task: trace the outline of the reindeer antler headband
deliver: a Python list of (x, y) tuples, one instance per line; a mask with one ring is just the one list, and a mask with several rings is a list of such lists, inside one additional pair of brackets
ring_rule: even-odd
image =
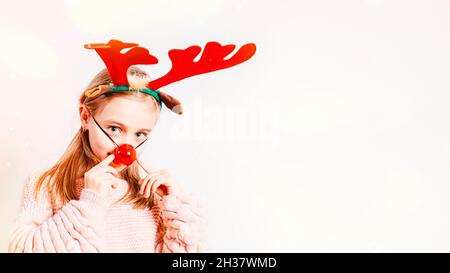
[[(256, 50), (255, 44), (251, 43), (241, 46), (238, 51), (229, 58), (225, 60), (225, 58), (234, 50), (236, 46), (232, 44), (223, 46), (217, 42), (209, 42), (207, 43), (199, 60), (194, 62), (194, 60), (201, 51), (201, 47), (196, 45), (183, 49), (173, 49), (168, 52), (169, 57), (172, 63), (172, 67), (167, 74), (157, 79), (149, 81), (128, 82), (127, 71), (130, 66), (134, 65), (157, 64), (159, 60), (150, 54), (146, 48), (141, 47), (134, 43), (124, 43), (118, 40), (111, 40), (106, 44), (88, 44), (84, 46), (87, 49), (94, 49), (100, 56), (106, 66), (110, 76), (112, 83), (108, 85), (102, 85), (86, 91), (84, 96), (81, 102), (83, 103), (93, 100), (101, 95), (122, 91), (136, 90), (153, 96), (160, 106), (163, 104), (172, 111), (178, 114), (182, 114), (182, 106), (179, 100), (157, 89), (189, 77), (232, 67), (246, 61), (252, 57)], [(121, 53), (122, 49), (132, 48), (125, 53)]]

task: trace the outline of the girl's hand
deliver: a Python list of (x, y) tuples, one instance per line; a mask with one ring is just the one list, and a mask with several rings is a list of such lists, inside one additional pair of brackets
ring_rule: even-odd
[(95, 192), (101, 196), (106, 197), (108, 193), (111, 188), (117, 188), (117, 178), (114, 176), (118, 174), (116, 169), (108, 165), (114, 160), (114, 154), (107, 157), (101, 162), (92, 168), (84, 174), (84, 178), (85, 188), (89, 189)]
[(144, 170), (148, 171), (148, 175), (139, 181), (140, 187), (140, 194), (146, 198), (150, 198), (151, 193), (158, 195), (158, 200), (163, 196), (171, 194), (175, 192), (176, 187), (172, 180), (171, 175), (167, 171), (163, 170), (156, 170), (147, 168)]

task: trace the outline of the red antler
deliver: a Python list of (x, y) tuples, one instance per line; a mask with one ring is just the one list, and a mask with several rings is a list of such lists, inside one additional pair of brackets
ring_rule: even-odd
[[(158, 62), (157, 58), (149, 54), (149, 52), (146, 48), (140, 47), (134, 43), (124, 43), (118, 40), (111, 40), (106, 44), (86, 44), (84, 47), (88, 49), (95, 49), (102, 59), (107, 68), (112, 81), (115, 86), (129, 85), (127, 77), (127, 70), (131, 65), (140, 64), (157, 64)], [(125, 53), (121, 53), (122, 50), (127, 48), (132, 48)]]
[(252, 43), (244, 45), (230, 58), (226, 60), (223, 59), (235, 49), (235, 45), (232, 44), (223, 46), (216, 42), (208, 42), (205, 47), (204, 51), (199, 61), (195, 62), (193, 60), (197, 57), (201, 50), (201, 46), (191, 46), (184, 50), (176, 49), (169, 50), (169, 57), (172, 63), (172, 68), (168, 73), (161, 77), (148, 83), (146, 87), (156, 90), (172, 83), (192, 76), (227, 68), (237, 65), (244, 62), (252, 57), (256, 50), (256, 45)]

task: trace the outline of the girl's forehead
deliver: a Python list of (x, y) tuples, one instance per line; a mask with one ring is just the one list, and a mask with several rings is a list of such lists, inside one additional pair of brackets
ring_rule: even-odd
[(159, 116), (159, 111), (150, 100), (152, 98), (146, 99), (138, 99), (131, 97), (114, 97), (101, 108), (96, 115), (99, 119), (104, 120), (115, 121), (124, 124), (128, 127), (133, 128), (147, 128), (151, 129), (154, 125)]

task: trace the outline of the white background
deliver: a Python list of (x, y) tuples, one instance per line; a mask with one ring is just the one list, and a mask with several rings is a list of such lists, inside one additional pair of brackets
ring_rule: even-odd
[(171, 68), (166, 51), (214, 40), (225, 44), (255, 42), (259, 50), (251, 60), (234, 68), (188, 79), (161, 89), (183, 101), (186, 111), (181, 118), (165, 110), (145, 151), (144, 160), (155, 167), (168, 169), (185, 189), (207, 199), (209, 207), (209, 233), (210, 251), (222, 252), (307, 251), (450, 251), (449, 180), (450, 132), (447, 120), (450, 113), (450, 1), (373, 0), (323, 1), (1, 1), (0, 32), (0, 73), (2, 82), (0, 105), (0, 251), (7, 251), (8, 231), (17, 213), (22, 185), (29, 173), (49, 167), (57, 161), (80, 126), (77, 114), (77, 99), (82, 90), (103, 65), (96, 52), (83, 49), (83, 44), (106, 42), (112, 38), (141, 44), (160, 60), (160, 65), (142, 67), (156, 78)]

